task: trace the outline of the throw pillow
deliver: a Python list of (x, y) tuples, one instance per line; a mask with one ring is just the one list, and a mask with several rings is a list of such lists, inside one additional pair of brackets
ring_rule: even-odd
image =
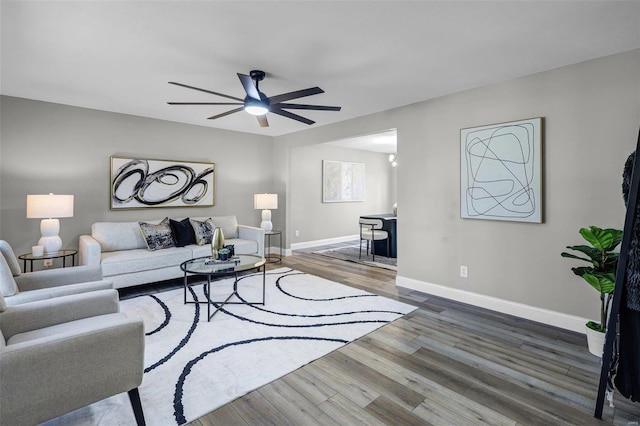
[(201, 245), (210, 244), (212, 239), (214, 227), (212, 222), (210, 218), (203, 222), (192, 219), (189, 219), (193, 229), (195, 236), (196, 244)]
[(175, 247), (175, 243), (173, 237), (168, 217), (156, 225), (144, 222), (139, 222), (140, 229), (147, 245), (148, 249), (153, 251), (171, 247)]
[(170, 226), (173, 233), (174, 240), (177, 247), (183, 247), (187, 245), (196, 244), (195, 234), (192, 226), (188, 218), (181, 221), (177, 221), (170, 219)]

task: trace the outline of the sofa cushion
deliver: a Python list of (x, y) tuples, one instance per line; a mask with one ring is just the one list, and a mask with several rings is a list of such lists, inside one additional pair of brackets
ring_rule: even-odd
[(111, 252), (102, 253), (102, 260), (101, 262), (103, 274), (106, 280), (110, 276), (178, 266), (183, 262), (192, 258), (192, 250), (188, 247), (173, 247), (157, 251), (150, 251), (146, 249), (140, 249)]
[(182, 247), (193, 244), (196, 244), (195, 234), (192, 226), (188, 218), (181, 221), (177, 221), (170, 219), (170, 224), (174, 239), (176, 247)]
[(235, 215), (229, 216), (211, 217), (214, 227), (220, 227), (222, 229), (225, 240), (228, 239), (238, 238), (238, 224), (237, 219)]
[(102, 252), (108, 252), (120, 250), (142, 249), (147, 247), (141, 232), (140, 227), (138, 222), (97, 222), (92, 225), (92, 237), (100, 244)]
[(144, 237), (148, 249), (153, 251), (172, 247), (176, 247), (168, 216), (158, 224), (154, 224), (145, 222), (139, 222), (140, 229)]
[(202, 221), (194, 219), (189, 219), (194, 231), (196, 243), (197, 245), (201, 245), (210, 244), (212, 239), (214, 226), (210, 219), (206, 219), (205, 221)]

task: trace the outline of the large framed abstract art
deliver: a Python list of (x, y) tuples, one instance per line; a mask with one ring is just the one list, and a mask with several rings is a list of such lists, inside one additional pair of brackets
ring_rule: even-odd
[(365, 198), (365, 163), (344, 162), (340, 161), (323, 160), (323, 203), (344, 202), (362, 202)]
[(465, 218), (542, 223), (542, 117), (523, 120), (463, 129), (460, 136), (461, 204), (461, 217)]
[(177, 161), (150, 159), (119, 157), (111, 156), (110, 190), (111, 200), (110, 205), (112, 210), (163, 207), (202, 207), (214, 205), (215, 191), (215, 163)]

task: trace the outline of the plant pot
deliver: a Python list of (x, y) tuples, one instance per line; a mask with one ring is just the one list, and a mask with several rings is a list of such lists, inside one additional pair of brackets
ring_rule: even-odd
[(598, 331), (592, 329), (588, 327), (585, 327), (586, 329), (587, 340), (589, 352), (598, 357), (601, 357), (603, 352), (605, 337), (605, 333)]

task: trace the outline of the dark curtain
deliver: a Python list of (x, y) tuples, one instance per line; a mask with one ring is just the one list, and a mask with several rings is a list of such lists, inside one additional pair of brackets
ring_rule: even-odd
[[(629, 257), (626, 270), (626, 285), (623, 289), (619, 315), (617, 345), (616, 364), (612, 370), (616, 373), (613, 381), (614, 385), (622, 395), (634, 401), (640, 401), (640, 216), (640, 205), (638, 205), (634, 219), (629, 250)], [(628, 199), (635, 152), (629, 156), (624, 166), (622, 187), (623, 197), (626, 205)]]

